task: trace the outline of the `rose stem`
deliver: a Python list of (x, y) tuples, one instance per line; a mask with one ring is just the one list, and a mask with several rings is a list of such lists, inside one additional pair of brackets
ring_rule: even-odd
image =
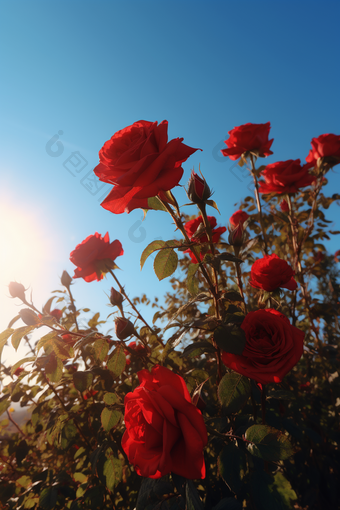
[(79, 332), (79, 328), (78, 326), (76, 312), (76, 308), (74, 303), (74, 299), (71, 292), (70, 287), (67, 287), (67, 289), (71, 302), (71, 309), (73, 313), (74, 316), (74, 320), (76, 327), (77, 332)]
[[(203, 204), (198, 206), (201, 214), (209, 242), (210, 248), (213, 255), (214, 257), (215, 253), (215, 248), (212, 237), (212, 233), (210, 223), (207, 217), (205, 204)], [(213, 271), (215, 283), (215, 291), (217, 299), (216, 300), (215, 298), (215, 303), (216, 315), (219, 320), (220, 317), (218, 305), (218, 304), (217, 300), (219, 296), (218, 279), (218, 275), (215, 267), (213, 265)]]
[(264, 251), (266, 255), (268, 255), (267, 240), (267, 239), (264, 226), (263, 219), (261, 204), (259, 196), (259, 191), (258, 183), (255, 171), (256, 171), (255, 166), (254, 158), (253, 154), (250, 154), (251, 164), (252, 168), (251, 173), (253, 177), (254, 183), (254, 190), (257, 206), (257, 208), (259, 212), (260, 222), (263, 235), (264, 245)]
[(146, 326), (151, 332), (152, 334), (156, 336), (158, 342), (164, 347), (164, 345), (162, 341), (155, 332), (149, 325), (139, 312), (135, 306), (129, 298), (126, 293), (115, 274), (113, 272), (111, 268), (107, 268), (110, 273), (116, 282), (122, 295), (123, 295), (137, 315), (137, 316)]
[(23, 436), (23, 437), (27, 438), (26, 434), (23, 432), (19, 426), (11, 416), (9, 411), (7, 409), (6, 412), (9, 420), (18, 430)]
[(265, 416), (266, 398), (265, 385), (262, 385), (261, 394), (261, 399), (262, 417), (262, 424), (265, 425)]
[(239, 290), (243, 301), (245, 312), (247, 315), (247, 307), (243, 290), (242, 277), (240, 266), (240, 263), (236, 262), (235, 262), (237, 273), (237, 281)]

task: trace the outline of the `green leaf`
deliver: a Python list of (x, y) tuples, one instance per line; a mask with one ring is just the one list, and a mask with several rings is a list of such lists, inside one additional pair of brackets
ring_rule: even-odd
[(215, 352), (215, 348), (214, 347), (210, 342), (206, 341), (198, 341), (200, 342), (195, 342), (186, 346), (182, 354), (181, 353), (181, 357), (193, 357), (197, 355), (201, 354), (205, 352)]
[(237, 257), (233, 254), (227, 252), (223, 252), (223, 253), (216, 255), (215, 259), (216, 258), (218, 260), (235, 262), (236, 263), (242, 263), (243, 261), (241, 258)]
[(36, 349), (37, 354), (41, 347), (44, 347), (46, 353), (47, 347), (47, 346), (45, 347), (46, 344), (50, 345), (52, 339), (56, 337), (57, 335), (57, 333), (53, 331), (52, 331), (40, 338), (40, 339), (37, 344)]
[(83, 392), (88, 388), (90, 387), (93, 381), (93, 374), (90, 372), (78, 371), (73, 374), (73, 378), (74, 384), (77, 390), (81, 392)]
[(226, 292), (223, 294), (223, 298), (233, 302), (237, 301), (238, 302), (243, 301), (243, 299), (240, 293), (233, 291), (228, 291), (230, 292)]
[(247, 440), (253, 443), (248, 443), (247, 448), (251, 454), (266, 461), (273, 461), (284, 460), (293, 455), (294, 451), (292, 446), (287, 436), (277, 429), (264, 425), (254, 425), (246, 430), (245, 436)]
[(30, 357), (27, 357), (22, 359), (16, 363), (11, 368), (11, 375), (13, 375), (16, 369), (20, 367), (23, 364), (29, 362), (35, 361), (36, 359), (35, 355)]
[(108, 405), (111, 405), (119, 402), (119, 400), (116, 394), (114, 393), (106, 392), (103, 398), (104, 402)]
[(62, 340), (58, 337), (55, 337), (51, 339), (51, 343), (54, 353), (55, 351), (56, 356), (62, 360), (65, 360), (70, 358), (74, 356), (74, 354), (73, 347)]
[(255, 471), (252, 475), (250, 482), (251, 493), (253, 502), (257, 510), (290, 510), (293, 508), (292, 501), (297, 499), (296, 493), (292, 489), (290, 483), (284, 477), (283, 473), (277, 472), (274, 477), (262, 471)]
[(169, 475), (166, 475), (158, 479), (143, 478), (138, 495), (136, 506), (136, 510), (146, 510), (147, 507), (151, 509), (154, 507), (150, 505), (156, 506), (162, 498), (164, 494), (168, 494), (173, 492), (173, 485), (169, 481)]
[(103, 473), (106, 478), (106, 485), (109, 490), (113, 490), (116, 485), (118, 484), (121, 479), (122, 475), (122, 466), (121, 461), (113, 456), (112, 448), (108, 448), (105, 455), (108, 455), (108, 459), (106, 461), (104, 465)]
[(246, 456), (244, 452), (233, 443), (230, 443), (224, 446), (218, 458), (218, 468), (221, 476), (232, 492), (236, 494), (240, 492), (243, 486), (243, 482), (242, 480), (245, 474), (247, 465), (246, 464)]
[(104, 429), (107, 432), (112, 428), (116, 426), (121, 418), (122, 418), (122, 414), (121, 412), (116, 410), (112, 410), (108, 408), (104, 408), (102, 411), (101, 416), (101, 422)]
[(124, 349), (122, 345), (118, 345), (118, 346), (113, 352), (113, 353), (108, 362), (107, 367), (113, 374), (115, 378), (118, 378), (124, 370), (125, 369), (126, 361), (126, 357), (124, 351)]
[(45, 314), (49, 314), (51, 307), (51, 305), (53, 301), (57, 296), (54, 296), (50, 298), (46, 303), (43, 308), (43, 313)]
[(240, 355), (242, 355), (246, 342), (246, 337), (244, 331), (239, 327), (222, 325), (214, 330), (214, 339), (218, 346), (225, 352)]
[(83, 473), (81, 472), (74, 472), (73, 475), (74, 480), (77, 482), (83, 483), (86, 482), (88, 477)]
[(63, 368), (63, 364), (61, 360), (62, 359), (57, 358), (53, 352), (49, 355), (49, 359), (45, 367), (45, 372), (47, 376), (51, 382), (59, 382), (62, 376)]
[(164, 278), (171, 276), (175, 271), (177, 267), (178, 263), (178, 258), (177, 254), (173, 249), (169, 248), (170, 249), (162, 249), (156, 256), (154, 262), (154, 270), (160, 282)]
[(55, 508), (57, 501), (57, 499), (58, 493), (56, 488), (52, 487), (52, 488), (44, 488), (40, 494), (39, 501), (39, 506), (47, 510), (51, 510)]
[(85, 453), (86, 453), (86, 449), (84, 447), (80, 447), (76, 452), (74, 456), (74, 460), (75, 460), (80, 457)]
[(187, 287), (190, 293), (195, 297), (198, 293), (198, 279), (196, 275), (196, 273), (199, 267), (199, 264), (190, 264), (188, 269), (187, 278)]
[(159, 210), (163, 211), (168, 212), (166, 208), (161, 202), (157, 196), (153, 197), (148, 198), (148, 208), (154, 210)]
[(147, 259), (153, 252), (158, 250), (166, 245), (165, 241), (160, 240), (156, 240), (152, 242), (151, 242), (144, 250), (141, 256), (140, 263), (141, 269), (143, 268), (144, 264)]
[(32, 325), (34, 326), (26, 326), (16, 329), (12, 335), (11, 342), (16, 351), (17, 350), (19, 346), (21, 339), (36, 327), (36, 326)]
[(7, 399), (9, 399), (9, 395), (7, 394), (2, 397), (1, 396), (0, 403), (0, 415), (6, 411), (10, 406), (11, 402)]
[(96, 340), (93, 345), (94, 353), (95, 357), (97, 361), (102, 362), (104, 360), (108, 353), (109, 349), (109, 345), (106, 339), (102, 338), (103, 339)]
[(248, 378), (235, 372), (230, 372), (225, 374), (220, 382), (218, 389), (218, 398), (228, 414), (234, 413), (238, 411), (246, 404), (251, 392), (251, 384)]
[(8, 328), (0, 334), (0, 356), (1, 356), (2, 351), (7, 342), (7, 340), (12, 334), (14, 330), (12, 328)]

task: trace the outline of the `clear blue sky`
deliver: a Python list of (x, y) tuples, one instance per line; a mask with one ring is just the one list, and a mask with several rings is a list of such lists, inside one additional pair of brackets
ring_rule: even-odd
[[(234, 127), (249, 122), (258, 123), (271, 122), (274, 154), (267, 162), (307, 157), (312, 137), (325, 133), (340, 134), (339, 65), (340, 40), (338, 31), (340, 4), (335, 1), (166, 1), (21, 1), (0, 1), (2, 50), (1, 139), (2, 152), (0, 197), (2, 238), (10, 256), (10, 263), (2, 269), (0, 288), (1, 311), (0, 326), (2, 331), (18, 309), (8, 298), (7, 283), (14, 278), (31, 287), (38, 306), (48, 299), (50, 290), (60, 288), (59, 277), (65, 268), (73, 275), (73, 265), (68, 261), (69, 254), (79, 242), (96, 231), (103, 234), (108, 230), (112, 240), (119, 238), (126, 254), (117, 261), (122, 270), (119, 275), (131, 297), (145, 292), (151, 296), (163, 293), (168, 286), (166, 281), (159, 285), (150, 260), (140, 273), (139, 258), (144, 247), (156, 238), (172, 238), (174, 229), (165, 213), (149, 212), (143, 226), (142, 237), (139, 227), (143, 214), (137, 210), (128, 215), (114, 215), (101, 208), (99, 198), (109, 190), (107, 186), (94, 196), (86, 188), (86, 177), (98, 162), (98, 152), (104, 142), (118, 130), (138, 120), (169, 121), (169, 138), (184, 137), (184, 143), (204, 150), (195, 154), (183, 165), (185, 173), (181, 183), (186, 184), (191, 168), (200, 165), (221, 211), (220, 224), (225, 226), (237, 203), (247, 192), (248, 178), (233, 166), (233, 162), (218, 155), (228, 131)], [(104, 304), (112, 282), (108, 279), (100, 283), (88, 283), (78, 280), (73, 288), (78, 305), (101, 311), (104, 317), (111, 311)], [(59, 157), (49, 155), (46, 145), (58, 131), (63, 152)], [(69, 157), (76, 151), (86, 167), (78, 174), (72, 175)], [(339, 166), (330, 176), (329, 193), (340, 190)], [(180, 203), (187, 201), (184, 191), (178, 187), (175, 192)], [(330, 219), (336, 219), (337, 211), (335, 206), (329, 212)], [(335, 242), (330, 249), (340, 248)]]

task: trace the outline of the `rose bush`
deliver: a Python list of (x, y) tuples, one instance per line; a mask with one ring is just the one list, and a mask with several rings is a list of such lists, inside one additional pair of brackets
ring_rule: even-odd
[(273, 154), (270, 148), (273, 142), (273, 139), (269, 140), (270, 122), (263, 124), (255, 124), (249, 123), (236, 127), (228, 132), (229, 138), (224, 142), (228, 148), (220, 150), (224, 156), (228, 156), (232, 160), (238, 160), (244, 153), (249, 152), (256, 153), (257, 156), (264, 157)]
[(113, 261), (124, 253), (120, 241), (116, 240), (110, 243), (109, 236), (107, 232), (103, 238), (97, 231), (94, 235), (90, 235), (71, 252), (70, 257), (71, 262), (77, 266), (74, 273), (74, 278), (83, 278), (87, 283), (95, 280), (100, 281), (104, 276), (107, 271), (107, 267), (114, 267)]
[(287, 317), (275, 309), (267, 308), (267, 309), (254, 311), (247, 314), (241, 326), (246, 336), (246, 345), (241, 355), (224, 352), (222, 354), (222, 360), (225, 365), (233, 370), (262, 384), (281, 382), (284, 376), (295, 366), (302, 356), (303, 350), (304, 332), (297, 328), (291, 325)]
[(125, 418), (126, 430), (122, 439), (122, 446), (129, 460), (134, 466), (139, 475), (151, 478), (159, 478), (172, 472), (189, 479), (205, 478), (205, 467), (203, 449), (207, 443), (207, 433), (201, 412), (191, 403), (191, 399), (184, 380), (165, 367), (159, 366), (153, 366), (151, 373), (147, 369), (137, 372), (140, 384), (136, 389), (125, 396)]
[(183, 174), (182, 163), (197, 150), (182, 143), (183, 138), (176, 138), (168, 142), (167, 128), (169, 123), (165, 120), (160, 123), (141, 120), (115, 133), (104, 145), (99, 153), (100, 164), (93, 170), (101, 181), (115, 185), (101, 205), (106, 209), (117, 214), (131, 211), (137, 208), (148, 209), (148, 199), (166, 191), (170, 190), (178, 184)]
[(261, 173), (261, 177), (263, 177), (264, 181), (259, 180), (260, 187), (259, 192), (264, 194), (269, 193), (285, 194), (290, 193), (296, 193), (301, 188), (311, 185), (315, 181), (315, 177), (308, 172), (314, 166), (308, 162), (305, 166), (301, 166), (300, 158), (296, 160), (290, 160), (278, 162), (267, 165), (265, 169)]
[(252, 287), (262, 289), (269, 292), (273, 291), (278, 288), (285, 288), (289, 290), (296, 290), (297, 284), (294, 278), (294, 272), (290, 265), (284, 260), (279, 257), (275, 254), (264, 256), (264, 257), (255, 261), (251, 268), (251, 276), (249, 283)]

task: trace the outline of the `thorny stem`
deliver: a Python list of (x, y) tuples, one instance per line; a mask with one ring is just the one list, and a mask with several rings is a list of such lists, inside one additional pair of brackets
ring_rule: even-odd
[[(213, 242), (211, 226), (209, 221), (208, 220), (206, 212), (205, 204), (201, 205), (199, 208), (203, 222), (207, 235), (209, 242), (210, 248), (213, 255), (214, 257), (215, 253), (215, 247)], [(213, 271), (215, 283), (215, 290), (216, 296), (219, 296), (218, 279), (218, 275), (215, 267), (213, 265)], [(218, 319), (219, 317), (219, 310), (217, 302), (216, 301), (215, 305), (217, 316)]]
[(79, 329), (77, 321), (76, 308), (74, 303), (74, 299), (71, 292), (70, 287), (67, 287), (67, 289), (71, 302), (71, 309), (73, 313), (74, 317), (74, 321), (76, 326), (77, 332), (79, 332)]
[(244, 438), (245, 437), (238, 436), (230, 433), (226, 433), (224, 434), (219, 432), (212, 427), (206, 424), (206, 428), (208, 432), (217, 437), (219, 437), (225, 440), (232, 438), (239, 439), (247, 443), (252, 443), (253, 445), (253, 442)]
[(7, 409), (6, 411), (7, 415), (9, 420), (18, 430), (23, 436), (24, 437), (26, 438), (27, 437), (25, 433), (23, 432), (19, 426), (12, 417), (9, 411)]
[(252, 167), (251, 172), (254, 182), (254, 191), (256, 200), (257, 208), (259, 212), (260, 222), (263, 235), (264, 245), (264, 251), (267, 256), (268, 254), (267, 239), (264, 226), (263, 219), (261, 204), (259, 196), (259, 190), (258, 183), (255, 171), (256, 171), (254, 158), (253, 154), (250, 154), (251, 164)]
[(155, 332), (146, 321), (137, 309), (136, 307), (127, 295), (123, 287), (120, 283), (118, 279), (112, 270), (112, 269), (108, 268), (108, 270), (116, 282), (122, 295), (123, 295), (137, 315), (137, 316), (146, 326), (151, 332), (152, 334), (156, 336), (158, 342), (164, 347), (164, 345), (162, 341)]
[(247, 314), (247, 307), (243, 290), (242, 277), (241, 271), (240, 268), (240, 264), (237, 262), (235, 262), (237, 273), (237, 280), (238, 286), (241, 296), (243, 300), (245, 310), (245, 314)]

